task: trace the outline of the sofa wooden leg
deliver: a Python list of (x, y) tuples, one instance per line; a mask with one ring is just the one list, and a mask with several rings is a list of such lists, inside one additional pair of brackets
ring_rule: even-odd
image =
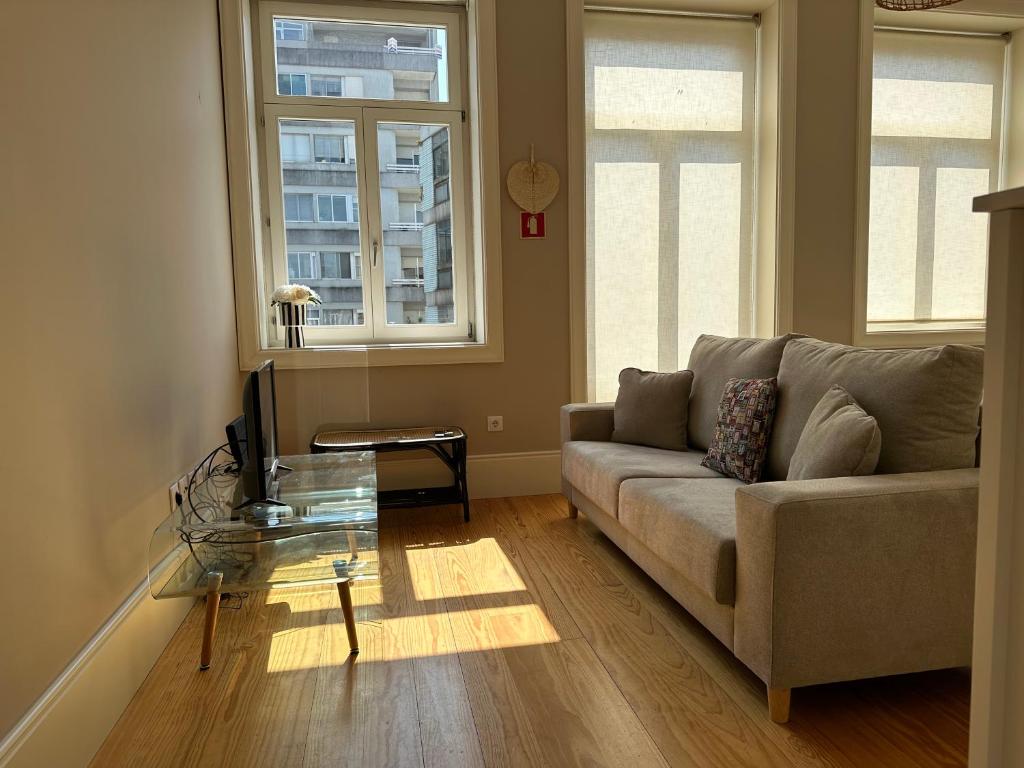
[(776, 688), (768, 687), (767, 691), (768, 697), (768, 704), (770, 719), (776, 723), (788, 723), (790, 711), (791, 689), (787, 688)]
[(569, 517), (573, 519), (578, 518), (579, 511), (577, 507), (570, 501), (568, 502), (569, 510)]

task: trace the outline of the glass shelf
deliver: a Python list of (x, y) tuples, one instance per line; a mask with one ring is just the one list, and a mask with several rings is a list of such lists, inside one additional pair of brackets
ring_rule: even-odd
[(238, 510), (242, 496), (238, 477), (214, 476), (193, 487), (185, 500), (155, 531), (150, 544), (149, 577), (151, 592), (157, 598), (206, 595), (208, 573), (223, 573), (221, 592), (250, 591), (305, 584), (320, 584), (377, 577), (379, 573), (377, 550), (377, 494), (374, 452), (282, 456), (280, 463), (291, 470), (282, 472), (270, 494), (283, 505), (256, 504)]

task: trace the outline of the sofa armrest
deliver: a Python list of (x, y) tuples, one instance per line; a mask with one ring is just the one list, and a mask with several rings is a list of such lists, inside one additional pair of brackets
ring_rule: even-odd
[(971, 469), (919, 473), (765, 483), (736, 490), (737, 564), (734, 652), (773, 689), (966, 665), (970, 664), (971, 649), (979, 470)]
[(575, 403), (561, 406), (560, 415), (561, 443), (578, 440), (585, 441), (610, 441), (613, 429), (614, 403)]

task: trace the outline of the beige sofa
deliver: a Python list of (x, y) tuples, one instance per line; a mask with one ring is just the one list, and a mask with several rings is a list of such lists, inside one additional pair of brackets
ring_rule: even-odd
[[(688, 419), (688, 451), (682, 452), (612, 442), (613, 403), (566, 405), (561, 410), (563, 488), (573, 516), (581, 511), (767, 684), (770, 717), (780, 723), (788, 719), (791, 688), (814, 684), (969, 665), (971, 650), (978, 479), (975, 450), (981, 393), (981, 350), (958, 346), (912, 351), (868, 351), (793, 336), (761, 341), (702, 336), (688, 365), (695, 372)], [(875, 475), (786, 482), (788, 463), (811, 409), (833, 383), (843, 385), (878, 422), (883, 439), (879, 466)], [(717, 417), (718, 398), (728, 377), (761, 378), (778, 375), (778, 405), (769, 448), (767, 481), (749, 486), (700, 466)]]

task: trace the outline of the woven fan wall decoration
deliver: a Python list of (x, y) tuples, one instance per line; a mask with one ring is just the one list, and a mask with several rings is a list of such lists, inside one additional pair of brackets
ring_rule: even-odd
[(886, 9), (900, 11), (925, 10), (933, 9), (951, 5), (962, 1), (960, 0), (875, 0), (877, 6)]
[(534, 149), (531, 143), (529, 161), (519, 161), (512, 165), (507, 176), (507, 187), (510, 197), (522, 209), (532, 214), (540, 213), (551, 203), (557, 194), (560, 182), (556, 169), (548, 163), (536, 161), (534, 157)]

